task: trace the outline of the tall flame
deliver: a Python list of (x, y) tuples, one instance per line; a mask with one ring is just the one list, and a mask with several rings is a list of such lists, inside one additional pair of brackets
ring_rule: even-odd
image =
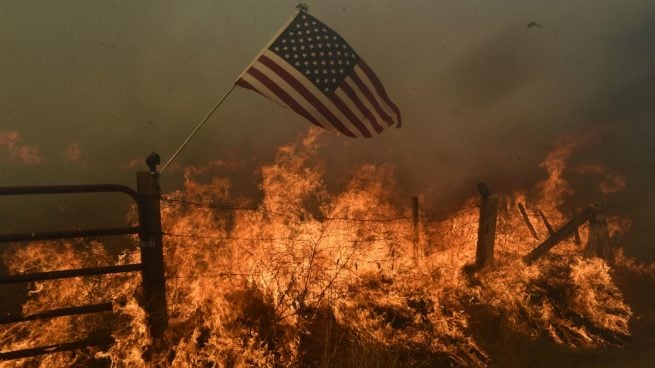
[[(186, 168), (184, 189), (167, 194), (162, 205), (169, 316), (169, 327), (162, 341), (153, 342), (148, 334), (145, 314), (138, 304), (140, 279), (115, 276), (32, 283), (23, 305), (24, 313), (66, 305), (78, 305), (110, 298), (117, 301), (113, 315), (66, 318), (0, 327), (1, 350), (12, 350), (63, 341), (111, 326), (116, 344), (108, 350), (58, 353), (39, 358), (0, 363), (0, 367), (19, 366), (67, 366), (107, 358), (114, 367), (144, 367), (151, 363), (172, 367), (219, 366), (223, 367), (306, 366), (362, 366), (376, 364), (410, 366), (421, 360), (435, 365), (486, 366), (491, 359), (474, 328), (485, 315), (504, 320), (508, 328), (532, 338), (546, 338), (571, 348), (617, 346), (630, 334), (629, 323), (632, 313), (612, 279), (610, 266), (603, 260), (582, 258), (580, 247), (569, 239), (551, 251), (551, 256), (527, 267), (520, 259), (537, 244), (523, 222), (516, 204), (527, 204), (530, 220), (539, 225), (538, 209), (557, 227), (571, 215), (560, 210), (574, 190), (564, 177), (567, 159), (586, 138), (562, 140), (542, 163), (549, 176), (532, 190), (501, 197), (494, 268), (475, 273), (465, 271), (475, 256), (478, 214), (476, 197), (464, 202), (460, 210), (445, 214), (424, 213), (415, 229), (406, 209), (393, 204), (392, 195), (396, 190), (393, 166), (364, 164), (354, 169), (343, 190), (334, 194), (325, 189), (323, 168), (316, 164), (321, 138), (319, 130), (312, 130), (298, 141), (279, 148), (273, 162), (261, 168), (263, 198), (259, 203), (232, 199), (230, 180), (220, 176), (200, 180), (211, 168)], [(39, 270), (55, 266), (77, 267), (100, 263), (138, 261), (138, 252), (113, 253), (98, 242), (71, 242), (55, 244), (39, 243), (5, 254), (3, 260), (12, 273)], [(612, 235), (627, 230), (628, 220), (617, 217), (611, 221)], [(541, 241), (548, 235), (544, 228), (538, 227)]]

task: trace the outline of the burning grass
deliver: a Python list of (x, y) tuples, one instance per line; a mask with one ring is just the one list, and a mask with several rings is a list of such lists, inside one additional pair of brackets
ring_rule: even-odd
[[(478, 216), (474, 198), (462, 205), (462, 209), (441, 217), (424, 215), (416, 233), (404, 209), (395, 207), (391, 198), (395, 186), (392, 166), (365, 164), (355, 170), (342, 193), (328, 193), (322, 180), (324, 174), (315, 163), (320, 133), (312, 131), (298, 142), (280, 148), (273, 163), (262, 168), (262, 202), (256, 203), (231, 198), (229, 181), (221, 176), (202, 181), (195, 174), (204, 170), (187, 170), (185, 189), (167, 194), (162, 209), (170, 325), (162, 341), (151, 343), (143, 311), (138, 305), (139, 278), (97, 277), (31, 284), (23, 308), (24, 312), (110, 299), (117, 301), (114, 314), (99, 320), (95, 315), (38, 322), (38, 326), (6, 325), (0, 329), (0, 342), (3, 351), (63, 341), (112, 326), (116, 343), (110, 350), (59, 353), (41, 358), (0, 363), (0, 366), (42, 367), (105, 364), (115, 367), (148, 367), (147, 360), (169, 367), (217, 366), (222, 367), (307, 366), (375, 367), (412, 366), (487, 366), (493, 358), (479, 342), (475, 327), (481, 310), (515, 332), (532, 339), (545, 338), (570, 349), (621, 346), (630, 334), (629, 323), (633, 313), (612, 281), (612, 270), (604, 260), (581, 258), (581, 248), (569, 239), (552, 251), (552, 255), (528, 267), (520, 260), (536, 243), (516, 211), (518, 201), (544, 210), (556, 226), (567, 220), (559, 209), (573, 190), (563, 177), (566, 160), (579, 142), (565, 140), (543, 163), (550, 177), (535, 186), (537, 190), (501, 198), (496, 247), (496, 266), (473, 274), (466, 266), (474, 261)], [(98, 242), (62, 245), (55, 252), (51, 245), (38, 244), (4, 256), (3, 261), (12, 273), (58, 266), (74, 267), (138, 259), (137, 250), (119, 255), (111, 254)], [(611, 222), (616, 233), (625, 228), (625, 218)], [(652, 273), (648, 266), (638, 266), (622, 258), (622, 263)], [(239, 210), (220, 210), (220, 203), (230, 203)], [(205, 207), (197, 202), (216, 204)]]

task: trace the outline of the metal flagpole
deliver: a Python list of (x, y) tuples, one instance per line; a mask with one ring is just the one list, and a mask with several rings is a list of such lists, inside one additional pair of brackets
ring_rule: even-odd
[(200, 122), (182, 144), (175, 152), (171, 157), (162, 167), (159, 172), (161, 174), (169, 165), (176, 157), (197, 132), (204, 124), (213, 114), (224, 101), (231, 92), (232, 92), (236, 85), (232, 84), (230, 88), (217, 103), (211, 110)]
[(271, 45), (288, 26), (299, 13), (308, 11), (305, 4), (298, 4), (297, 9), (276, 33), (268, 43), (253, 60), (236, 79), (230, 88), (222, 97), (211, 110), (200, 122), (182, 144), (174, 153), (171, 157), (162, 167), (159, 171), (160, 175), (165, 170), (205, 123), (226, 99), (236, 86), (236, 81), (253, 65), (266, 49), (268, 49)]

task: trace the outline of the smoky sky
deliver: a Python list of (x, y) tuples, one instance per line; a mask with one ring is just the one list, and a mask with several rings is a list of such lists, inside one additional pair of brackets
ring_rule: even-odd
[[(393, 163), (405, 195), (420, 193), (435, 208), (475, 193), (475, 182), (483, 180), (501, 192), (532, 184), (545, 176), (539, 164), (559, 136), (600, 130), (600, 141), (579, 153), (578, 159), (604, 164), (623, 173), (629, 179), (626, 191), (608, 199), (612, 206), (635, 214), (634, 252), (654, 259), (650, 246), (655, 236), (645, 230), (654, 213), (647, 204), (655, 200), (651, 190), (655, 177), (655, 109), (655, 3), (648, 0), (511, 1), (507, 0), (435, 1), (366, 0), (362, 1), (309, 1), (310, 12), (341, 34), (376, 72), (403, 113), (403, 128), (389, 130), (371, 140), (354, 140), (327, 134), (320, 155), (326, 164), (327, 182), (336, 182), (360, 162)], [(168, 1), (54, 1), (0, 0), (0, 132), (20, 132), (12, 147), (29, 156), (31, 149), (38, 149), (38, 159), (27, 165), (5, 147), (0, 158), (0, 185), (21, 185), (112, 182), (133, 185), (135, 171), (146, 154), (156, 149), (165, 161), (294, 10), (297, 1), (240, 0)], [(211, 160), (234, 159), (260, 164), (272, 161), (277, 146), (291, 142), (311, 126), (293, 113), (252, 92), (237, 88), (176, 161), (181, 165), (200, 165)], [(256, 168), (233, 173), (235, 181), (256, 187)], [(162, 177), (163, 191), (178, 189), (182, 177), (178, 171)]]

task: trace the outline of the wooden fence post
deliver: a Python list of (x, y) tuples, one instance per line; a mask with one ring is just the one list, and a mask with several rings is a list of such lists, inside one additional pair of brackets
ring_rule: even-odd
[(551, 236), (535, 248), (522, 259), (526, 264), (530, 264), (536, 261), (542, 257), (553, 247), (563, 240), (572, 235), (577, 228), (585, 222), (591, 219), (599, 209), (599, 205), (593, 204), (573, 217), (570, 221), (565, 224)]
[(543, 222), (549, 234), (549, 236), (552, 236), (555, 232), (552, 226), (549, 221), (541, 209), (537, 209), (537, 211)]
[(168, 321), (168, 316), (166, 302), (166, 289), (164, 271), (164, 265), (160, 208), (160, 197), (159, 174), (153, 171), (137, 173), (137, 191), (141, 197), (139, 216), (143, 228), (140, 234), (140, 246), (142, 269), (143, 294), (144, 296), (143, 305), (146, 312), (150, 333), (153, 338), (160, 338), (167, 327)]
[(609, 233), (606, 218), (602, 212), (597, 212), (589, 219), (589, 231), (588, 240), (584, 252), (584, 256), (588, 258), (597, 257), (608, 260), (610, 256)]
[(535, 239), (539, 239), (535, 229), (534, 228), (522, 203), (518, 203), (518, 207), (522, 217), (526, 225)]
[(498, 201), (498, 195), (492, 194), (485, 183), (478, 183), (477, 187), (481, 197), (479, 223), (476, 256), (476, 269), (480, 269), (490, 265), (493, 263), (496, 228)]
[(413, 233), (412, 238), (414, 249), (415, 258), (418, 259), (421, 254), (419, 247), (419, 231), (418, 227), (419, 221), (419, 206), (418, 197), (412, 197), (412, 229)]

